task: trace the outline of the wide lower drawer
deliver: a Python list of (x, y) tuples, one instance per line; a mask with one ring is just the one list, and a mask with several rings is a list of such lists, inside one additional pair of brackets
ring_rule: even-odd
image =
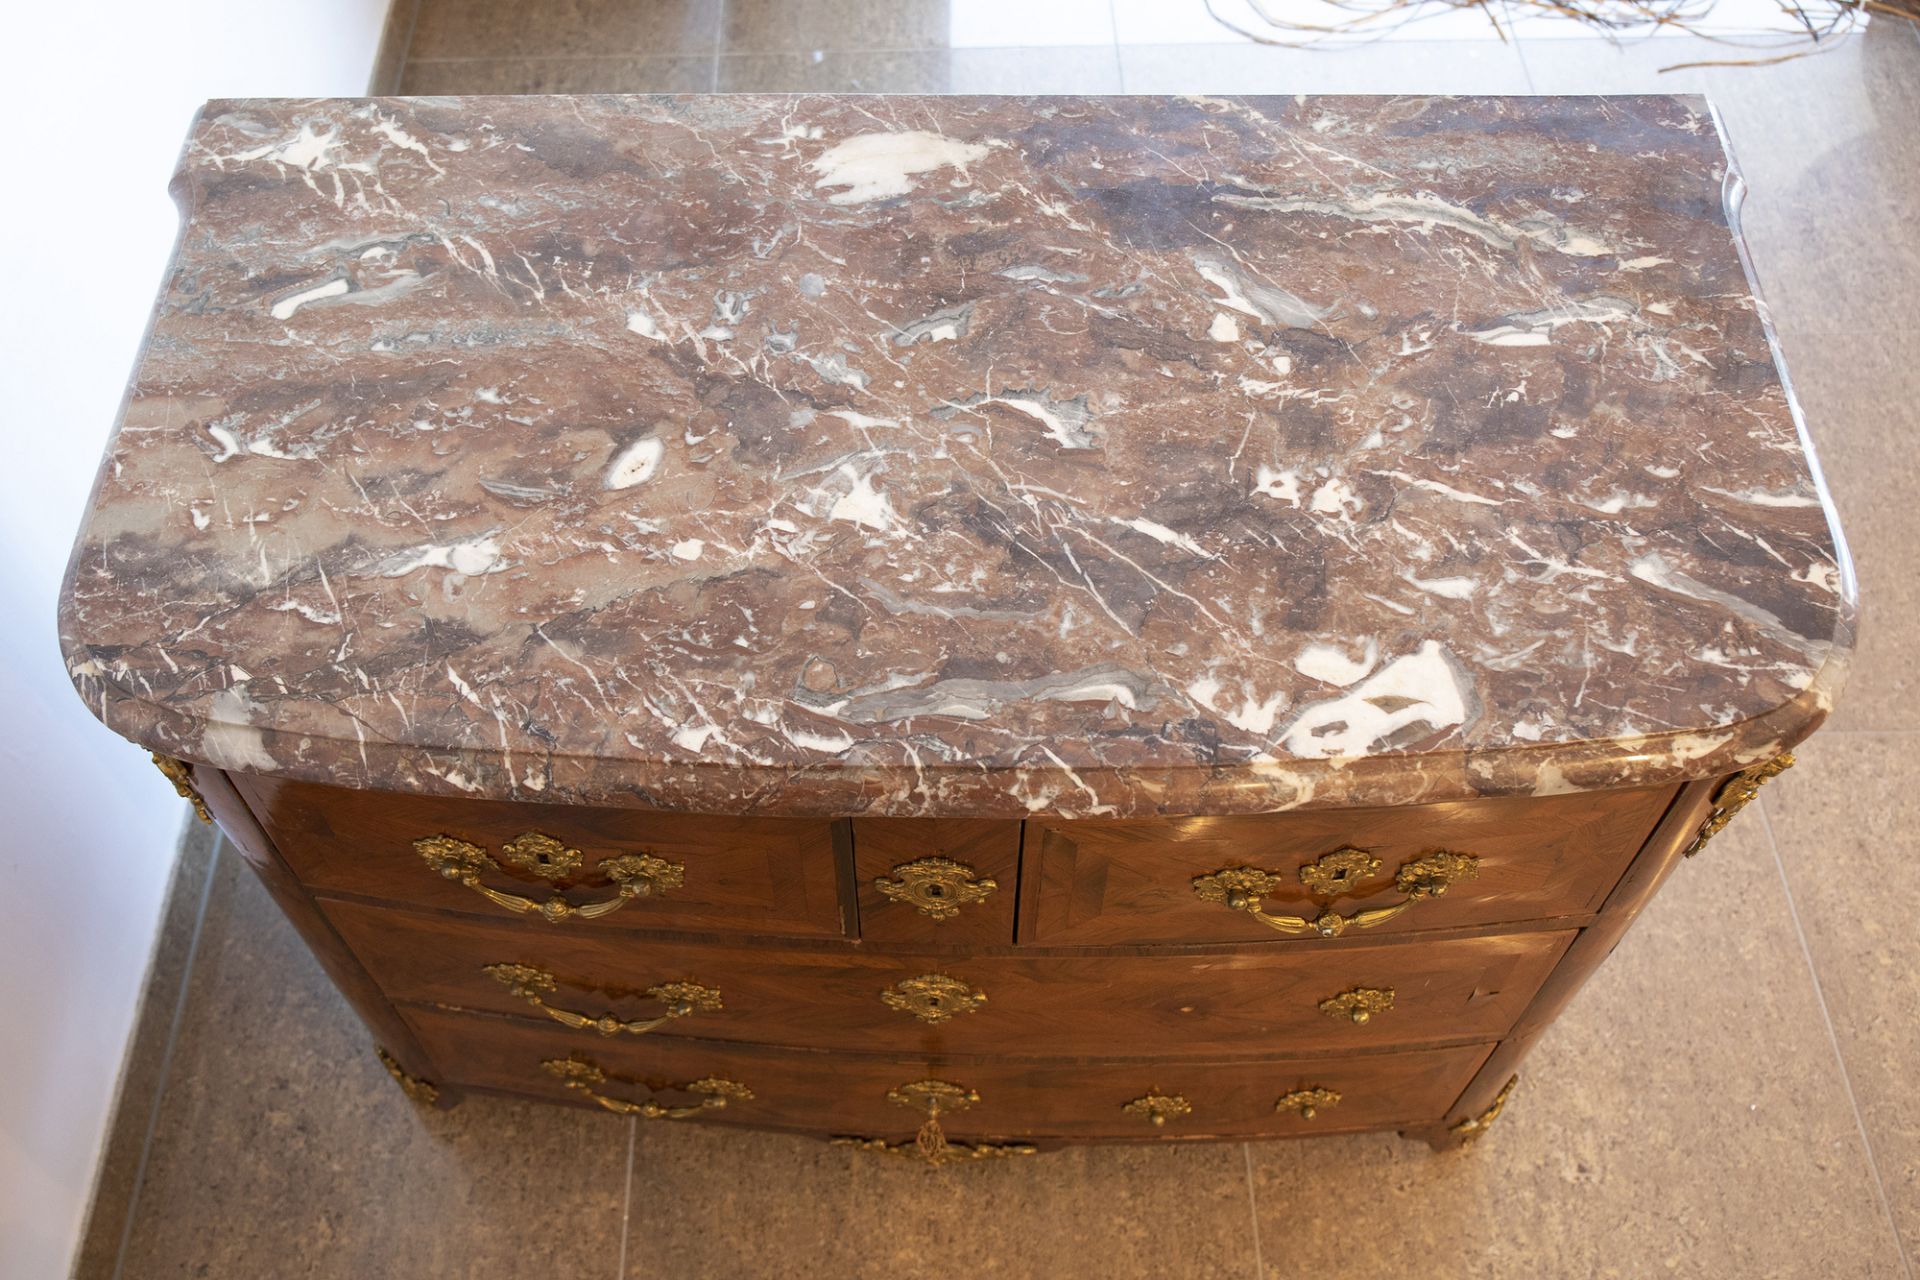
[(1023, 1056), (1322, 1051), (1499, 1038), (1513, 1025), (1571, 940), (1573, 931), (1411, 941), (1399, 944), (1148, 955), (946, 955), (900, 949), (756, 947), (479, 926), (475, 922), (322, 900), (329, 919), (389, 998), (578, 1023), (604, 1019), (608, 1036), (666, 1035), (832, 1049), (1018, 1054)]
[(345, 789), (236, 774), (233, 781), (306, 887), (317, 892), (351, 893), (411, 905), (531, 920), (536, 927), (587, 933), (650, 927), (784, 936), (843, 936), (851, 930), (850, 835), (845, 821), (688, 815), (649, 811), (459, 799)]
[[(1034, 1062), (918, 1055), (875, 1056), (770, 1049), (681, 1038), (604, 1039), (518, 1021), (414, 1006), (402, 1010), (446, 1083), (630, 1110), (637, 1105), (716, 1122), (844, 1136), (905, 1140), (925, 1121), (924, 1099), (931, 1093), (948, 1098), (939, 1120), (950, 1137), (1018, 1140), (1233, 1136), (1291, 1136), (1429, 1123), (1441, 1118), (1491, 1051), (1488, 1044), (1338, 1057), (1153, 1061)], [(1165, 1123), (1151, 1123), (1157, 1108)]]
[(1653, 788), (1529, 798), (1502, 798), (1383, 809), (1315, 810), (1263, 816), (1141, 820), (1028, 820), (1024, 830), (1019, 935), (1022, 942), (1054, 946), (1148, 943), (1248, 942), (1364, 929), (1371, 935), (1577, 916), (1597, 910), (1671, 802), (1672, 788)]

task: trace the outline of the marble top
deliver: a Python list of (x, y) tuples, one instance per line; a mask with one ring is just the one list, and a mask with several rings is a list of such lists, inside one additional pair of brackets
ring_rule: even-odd
[(990, 98), (841, 95), (216, 101), (193, 126), (175, 185), (184, 228), (73, 558), (60, 626), (72, 678), (96, 715), (141, 745), (219, 766), (357, 786), (733, 812), (1127, 816), (1410, 802), (1662, 782), (1735, 770), (1809, 734), (1830, 708), (1851, 648), (1853, 578), (1723, 201), (1730, 163), (1700, 98)]

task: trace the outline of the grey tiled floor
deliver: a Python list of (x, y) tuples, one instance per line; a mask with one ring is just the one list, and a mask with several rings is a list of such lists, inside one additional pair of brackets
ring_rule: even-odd
[[(1910, 560), (1920, 531), (1920, 367), (1913, 358), (1920, 284), (1920, 32), (1886, 21), (1827, 55), (1784, 66), (1659, 73), (1659, 67), (1725, 51), (1680, 38), (1615, 48), (1527, 22), (1516, 40), (1389, 41), (1325, 52), (1252, 47), (1206, 28), (1196, 0), (655, 0), (422, 0), (402, 83), (407, 92), (774, 90), (1173, 92), (1711, 92), (1722, 109), (1752, 190), (1744, 212), (1750, 245), (1858, 561), (1866, 612), (1856, 677), (1833, 724), (1704, 857), (1687, 865), (1532, 1058), (1509, 1112), (1477, 1148), (1440, 1157), (1386, 1135), (1245, 1147), (1080, 1151), (940, 1178), (810, 1143), (475, 1099), (448, 1113), (415, 1111), (388, 1082), (352, 1016), (232, 853), (189, 856), (180, 875), (181, 925), (165, 942), (80, 1273), (84, 1276), (1156, 1276), (1492, 1276), (1911, 1277), (1920, 1249), (1920, 1121), (1911, 1100), (1920, 1053), (1920, 769), (1920, 594)], [(1478, 35), (1455, 21), (1435, 34)]]

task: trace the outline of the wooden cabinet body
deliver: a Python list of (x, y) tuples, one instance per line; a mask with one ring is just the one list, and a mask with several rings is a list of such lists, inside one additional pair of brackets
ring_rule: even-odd
[[(954, 1087), (936, 1119), (957, 1150), (1001, 1151), (1093, 1140), (1262, 1137), (1394, 1128), (1444, 1143), (1468, 1134), (1499, 1097), (1530, 1042), (1602, 958), (1710, 815), (1716, 782), (1557, 796), (1231, 818), (1146, 820), (748, 819), (364, 792), (198, 768), (190, 778), (365, 1017), (400, 1074), (449, 1102), (465, 1090), (500, 1092), (636, 1113), (794, 1131), (903, 1151), (927, 1116), (927, 1081)], [(1442, 892), (1408, 891), (1402, 868), (1439, 854), (1464, 859)], [(644, 892), (625, 897), (607, 867), (637, 856), (672, 865)], [(1209, 877), (1238, 871), (1268, 876), (1251, 902), (1206, 892)], [(452, 871), (435, 861), (449, 841), (485, 855)], [(716, 1080), (739, 1094), (702, 1094)]]

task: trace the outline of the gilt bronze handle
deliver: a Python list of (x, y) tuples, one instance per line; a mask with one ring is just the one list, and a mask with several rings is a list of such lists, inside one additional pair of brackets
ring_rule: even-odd
[(886, 1098), (894, 1104), (925, 1112), (925, 1118), (913, 1142), (891, 1143), (883, 1138), (838, 1137), (833, 1143), (879, 1154), (900, 1157), (935, 1168), (993, 1159), (1035, 1154), (1037, 1148), (1026, 1144), (952, 1143), (946, 1137), (939, 1120), (941, 1113), (963, 1110), (980, 1101), (977, 1091), (945, 1080), (927, 1079), (906, 1083), (888, 1091)]
[(607, 1013), (595, 1017), (547, 1004), (544, 997), (557, 991), (557, 979), (550, 973), (537, 967), (510, 963), (484, 965), (483, 971), (506, 987), (512, 994), (526, 1001), (554, 1020), (576, 1030), (592, 1030), (606, 1037), (620, 1033), (645, 1034), (672, 1020), (698, 1012), (718, 1011), (723, 1007), (719, 991), (693, 982), (674, 982), (655, 985), (646, 989), (644, 996), (662, 1003), (664, 1010), (658, 1017), (627, 1022)]
[(1393, 988), (1379, 988), (1355, 987), (1320, 1001), (1317, 1008), (1329, 1017), (1351, 1021), (1355, 1025), (1366, 1025), (1375, 1014), (1392, 1010), (1397, 995)]
[(552, 923), (603, 916), (623, 906), (627, 901), (678, 888), (684, 883), (684, 866), (650, 855), (624, 855), (600, 861), (595, 869), (609, 877), (617, 887), (616, 896), (576, 907), (557, 892), (543, 901), (491, 888), (480, 881), (483, 874), (500, 871), (503, 864), (553, 882), (571, 875), (584, 865), (582, 852), (540, 832), (527, 832), (504, 844), (499, 860), (471, 842), (444, 835), (416, 839), (412, 845), (429, 867), (445, 878), (461, 884), (499, 906), (518, 913), (533, 913)]
[(1275, 1112), (1294, 1111), (1304, 1120), (1312, 1121), (1324, 1109), (1337, 1105), (1343, 1096), (1336, 1090), (1316, 1086), (1293, 1090), (1276, 1099)]
[(708, 1077), (683, 1084), (671, 1085), (652, 1091), (695, 1094), (700, 1100), (692, 1105), (670, 1106), (651, 1098), (638, 1102), (611, 1097), (597, 1091), (596, 1086), (603, 1085), (608, 1078), (607, 1073), (592, 1060), (575, 1056), (543, 1061), (541, 1067), (560, 1080), (565, 1088), (579, 1093), (596, 1104), (616, 1114), (651, 1119), (678, 1119), (725, 1108), (730, 1100), (750, 1100), (755, 1096), (746, 1086), (724, 1078)]
[[(1262, 898), (1285, 884), (1280, 874), (1247, 867), (1225, 868), (1192, 880), (1195, 896), (1246, 913), (1271, 928), (1284, 933), (1311, 932), (1323, 937), (1337, 937), (1349, 927), (1368, 928), (1390, 921), (1424, 899), (1443, 896), (1451, 885), (1477, 877), (1480, 862), (1474, 855), (1441, 850), (1402, 864), (1395, 875), (1395, 887), (1405, 896), (1399, 903), (1343, 915), (1328, 904), (1316, 917), (1270, 915), (1260, 908)], [(1361, 849), (1343, 848), (1299, 869), (1298, 878), (1317, 896), (1336, 896), (1350, 892), (1356, 883), (1378, 872), (1379, 860)]]
[(1163, 1127), (1169, 1119), (1179, 1119), (1192, 1113), (1192, 1104), (1180, 1094), (1166, 1095), (1153, 1090), (1148, 1093), (1123, 1105), (1121, 1109), (1125, 1114), (1142, 1119), (1156, 1127)]

